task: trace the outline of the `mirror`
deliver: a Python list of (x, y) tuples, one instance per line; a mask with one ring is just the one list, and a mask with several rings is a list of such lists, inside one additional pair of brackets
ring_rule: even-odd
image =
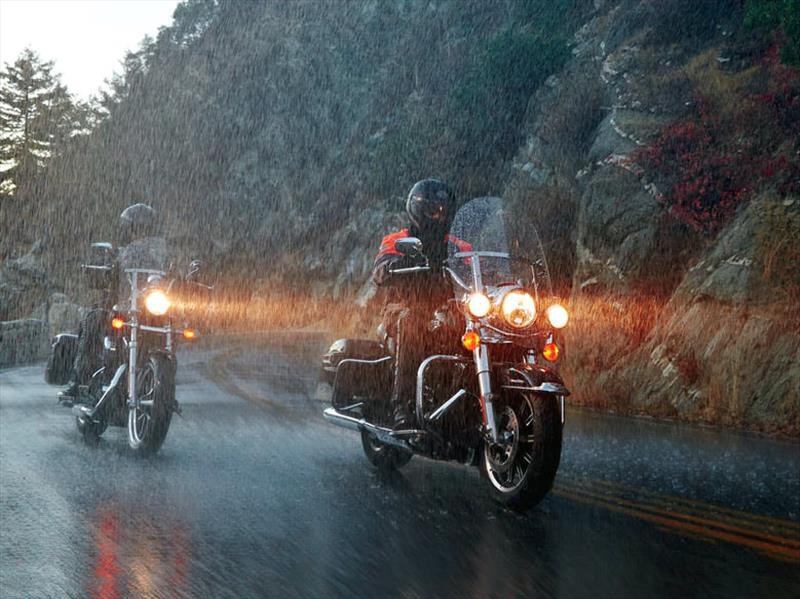
[(399, 238), (395, 243), (395, 249), (405, 256), (416, 256), (422, 254), (422, 243), (418, 238), (412, 237)]
[(187, 280), (193, 277), (201, 268), (202, 264), (200, 260), (192, 260), (189, 265), (188, 271), (185, 278)]

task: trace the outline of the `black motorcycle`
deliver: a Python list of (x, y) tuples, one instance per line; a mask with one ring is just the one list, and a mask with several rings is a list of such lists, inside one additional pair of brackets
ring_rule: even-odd
[[(88, 384), (80, 387), (78, 405), (72, 406), (78, 430), (86, 443), (95, 445), (108, 426), (127, 427), (129, 447), (138, 452), (153, 453), (158, 451), (166, 437), (173, 413), (180, 411), (175, 392), (176, 357), (175, 345), (178, 338), (193, 341), (197, 331), (186, 326), (175, 326), (177, 315), (171, 299), (181, 285), (191, 281), (199, 268), (199, 262), (193, 261), (185, 277), (171, 276), (161, 270), (129, 268), (120, 273), (113, 259), (111, 244), (92, 244), (96, 263), (83, 265), (94, 288), (112, 287), (123, 276), (130, 290), (130, 296), (124, 305), (117, 305), (105, 312), (106, 328), (103, 344), (102, 367), (94, 372)], [(48, 383), (63, 384), (67, 382), (77, 349), (77, 336), (68, 334), (56, 335), (44, 377)]]
[[(532, 226), (521, 224), (501, 198), (477, 198), (457, 211), (450, 235), (471, 245), (469, 252), (454, 246), (441, 271), (453, 284), (454, 297), (436, 313), (436, 323), (451, 323), (450, 332), (450, 351), (425, 358), (418, 368), (415, 404), (415, 426), (406, 430), (392, 430), (390, 401), (394, 355), (393, 338), (386, 336), (382, 341), (343, 339), (336, 341), (323, 358), (323, 371), (333, 387), (332, 406), (324, 411), (325, 418), (338, 425), (360, 431), (364, 453), (375, 467), (394, 470), (406, 464), (414, 455), (478, 465), (489, 482), (493, 497), (513, 509), (524, 510), (538, 503), (551, 488), (560, 462), (565, 398), (570, 393), (554, 368), (563, 347), (558, 331), (567, 324), (568, 313), (554, 298), (540, 241)], [(419, 239), (407, 238), (396, 243), (399, 251), (407, 255), (422, 254)], [(430, 265), (394, 270), (394, 276), (430, 271)]]

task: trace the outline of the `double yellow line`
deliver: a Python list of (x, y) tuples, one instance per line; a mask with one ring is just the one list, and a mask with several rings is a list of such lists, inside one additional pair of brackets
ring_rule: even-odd
[(555, 495), (574, 501), (596, 506), (643, 520), (682, 534), (709, 540), (723, 541), (750, 548), (776, 559), (800, 563), (800, 523), (735, 510), (698, 501), (630, 487), (606, 481), (558, 478), (553, 491)]

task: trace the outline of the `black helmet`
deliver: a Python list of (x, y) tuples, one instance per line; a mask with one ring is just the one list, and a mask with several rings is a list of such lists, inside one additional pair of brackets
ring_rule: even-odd
[(444, 235), (449, 228), (455, 211), (455, 195), (449, 186), (441, 180), (431, 178), (416, 182), (409, 192), (406, 205), (406, 211), (412, 224), (417, 228), (420, 233), (440, 233)]
[(125, 245), (136, 239), (147, 237), (157, 236), (158, 232), (158, 221), (156, 211), (148, 205), (141, 203), (137, 203), (126, 208), (119, 216), (119, 225), (120, 245)]

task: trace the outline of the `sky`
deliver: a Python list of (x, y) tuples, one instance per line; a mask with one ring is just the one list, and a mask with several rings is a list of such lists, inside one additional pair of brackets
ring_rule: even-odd
[(171, 25), (173, 12), (180, 0), (0, 0), (0, 64), (13, 63), (26, 46), (37, 52), (42, 61), (54, 61), (54, 69), (71, 93), (85, 101), (103, 86), (103, 80), (111, 78), (114, 72), (121, 72), (120, 63), (127, 50), (136, 50), (145, 34), (155, 37), (160, 26)]

